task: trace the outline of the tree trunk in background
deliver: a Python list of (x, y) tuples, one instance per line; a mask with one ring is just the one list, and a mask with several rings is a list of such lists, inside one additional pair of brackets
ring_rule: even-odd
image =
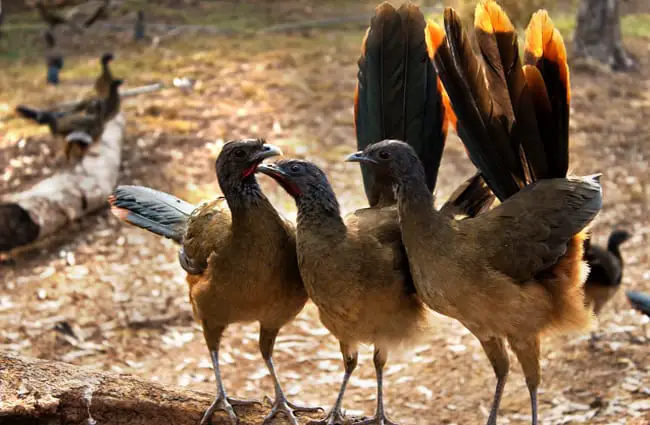
[(622, 39), (619, 0), (581, 0), (577, 16), (577, 24), (574, 39), (574, 57), (593, 58), (610, 66), (613, 70), (624, 71), (633, 69), (637, 67), (637, 60), (625, 50)]

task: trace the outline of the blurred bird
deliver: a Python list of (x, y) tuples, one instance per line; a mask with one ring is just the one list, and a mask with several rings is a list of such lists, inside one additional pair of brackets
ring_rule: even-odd
[(232, 323), (258, 321), (260, 325), (259, 349), (274, 382), (275, 398), (271, 412), (263, 423), (268, 423), (280, 412), (294, 425), (298, 424), (293, 412), (313, 412), (321, 409), (301, 407), (288, 402), (279, 382), (272, 359), (272, 353), (279, 330), (299, 313), (308, 299), (297, 264), (295, 234), (292, 224), (276, 211), (262, 192), (255, 177), (255, 170), (264, 159), (282, 154), (278, 148), (257, 139), (226, 142), (216, 161), (217, 178), (225, 197), (197, 206), (193, 205), (165, 193), (139, 186), (118, 186), (109, 200), (113, 214), (124, 221), (180, 243), (179, 258), (181, 266), (187, 273), (187, 280), (195, 319), (202, 325), (206, 343), (212, 359), (217, 386), (217, 395), (201, 420), (201, 424), (207, 424), (216, 410), (226, 411), (231, 425), (239, 422), (232, 406), (249, 404), (257, 402), (235, 400), (226, 396), (219, 369), (219, 348), (223, 332)]
[(449, 7), (444, 12), (445, 32), (431, 20), (427, 30), (428, 44), (457, 119), (456, 126), (470, 157), (501, 204), (490, 211), (473, 218), (453, 222), (432, 208), (433, 199), (425, 167), (412, 148), (401, 142), (388, 140), (374, 144), (350, 156), (348, 160), (364, 162), (377, 175), (389, 177), (397, 195), (401, 232), (416, 290), (425, 303), (434, 310), (458, 320), (479, 339), (497, 375), (497, 385), (487, 424), (496, 425), (498, 410), (509, 369), (507, 340), (522, 365), (530, 396), (533, 425), (537, 425), (537, 390), (541, 379), (540, 360), (540, 334), (551, 331), (584, 330), (590, 323), (590, 316), (584, 304), (583, 284), (586, 272), (583, 257), (582, 231), (594, 218), (602, 206), (602, 194), (598, 176), (568, 177), (569, 74), (564, 42), (545, 11), (536, 12), (526, 31), (525, 67), (520, 58), (516, 32), (507, 16), (493, 0), (482, 0), (475, 11), (475, 33), (485, 67), (475, 55), (458, 15)]
[(109, 96), (103, 99), (96, 99), (87, 103), (84, 110), (72, 112), (68, 111), (63, 112), (59, 111), (38, 110), (22, 105), (16, 106), (16, 112), (25, 118), (48, 126), (52, 135), (64, 139), (64, 154), (69, 163), (76, 163), (85, 155), (89, 147), (102, 135), (110, 111), (114, 111), (117, 103), (119, 109), (119, 87), (123, 81), (118, 79), (111, 83)]
[(626, 230), (613, 230), (609, 237), (606, 249), (597, 245), (592, 244), (589, 239), (585, 240), (585, 259), (589, 265), (589, 273), (585, 285), (585, 293), (588, 305), (593, 309), (594, 314), (598, 315), (606, 303), (613, 297), (620, 287), (623, 275), (623, 268), (624, 264), (619, 247), (632, 236)]
[(650, 317), (650, 294), (636, 291), (627, 291), (626, 295), (630, 303), (635, 309), (644, 314)]
[(143, 40), (145, 36), (145, 21), (144, 14), (143, 10), (138, 10), (134, 26), (134, 40), (139, 41)]
[(59, 77), (60, 71), (63, 67), (64, 63), (62, 54), (56, 46), (56, 41), (51, 30), (47, 29), (44, 34), (44, 38), (46, 45), (46, 54), (47, 76), (47, 83), (53, 85), (59, 85)]

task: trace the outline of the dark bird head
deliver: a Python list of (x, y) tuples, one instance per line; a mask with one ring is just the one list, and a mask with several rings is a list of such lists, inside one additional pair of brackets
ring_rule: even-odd
[(220, 186), (227, 198), (231, 189), (235, 189), (247, 184), (256, 184), (254, 173), (258, 165), (265, 159), (274, 156), (282, 155), (281, 149), (273, 145), (265, 143), (264, 139), (244, 139), (229, 141), (224, 145), (216, 161), (216, 170)]
[(620, 229), (612, 231), (609, 237), (608, 242), (608, 250), (614, 252), (618, 251), (619, 246), (626, 241), (632, 236), (628, 231)]
[(420, 177), (424, 180), (424, 169), (415, 151), (407, 144), (403, 142), (395, 140), (385, 140), (368, 146), (364, 150), (349, 155), (345, 160), (349, 162), (360, 162), (368, 165), (378, 177), (388, 178), (395, 184), (402, 183), (404, 179), (410, 176), (416, 176)]
[(293, 197), (297, 200), (303, 196), (328, 189), (330, 185), (324, 172), (317, 166), (311, 162), (300, 160), (293, 159), (279, 161), (274, 164), (262, 164), (257, 167), (257, 171), (272, 177), (277, 182)]
[(100, 60), (102, 66), (104, 67), (108, 65), (114, 58), (114, 57), (113, 53), (109, 52), (103, 54)]
[(338, 202), (325, 173), (316, 165), (307, 161), (292, 159), (279, 161), (274, 164), (262, 164), (257, 167), (257, 171), (270, 176), (293, 197), (298, 207), (298, 220), (307, 215), (315, 215), (326, 214), (340, 217)]

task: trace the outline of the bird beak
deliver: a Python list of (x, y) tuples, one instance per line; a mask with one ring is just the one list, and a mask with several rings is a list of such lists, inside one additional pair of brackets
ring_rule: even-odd
[(261, 164), (257, 166), (257, 171), (267, 175), (275, 179), (284, 180), (288, 177), (286, 173), (281, 169), (274, 164)]
[(257, 154), (256, 160), (261, 161), (267, 158), (275, 156), (282, 156), (283, 154), (281, 150), (276, 146), (269, 144), (264, 144), (262, 148), (262, 151)]
[(363, 151), (359, 151), (349, 155), (345, 158), (346, 163), (347, 162), (372, 163), (376, 164), (378, 162), (366, 156)]

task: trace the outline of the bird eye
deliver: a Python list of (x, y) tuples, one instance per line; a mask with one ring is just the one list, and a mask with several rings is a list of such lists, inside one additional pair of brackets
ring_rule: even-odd
[(246, 156), (246, 152), (242, 149), (241, 148), (234, 151), (234, 155), (238, 158), (242, 158)]
[(300, 165), (296, 164), (294, 164), (290, 166), (290, 171), (296, 173), (300, 171), (301, 169)]
[(390, 153), (386, 151), (380, 151), (378, 155), (380, 159), (386, 160), (390, 158)]

